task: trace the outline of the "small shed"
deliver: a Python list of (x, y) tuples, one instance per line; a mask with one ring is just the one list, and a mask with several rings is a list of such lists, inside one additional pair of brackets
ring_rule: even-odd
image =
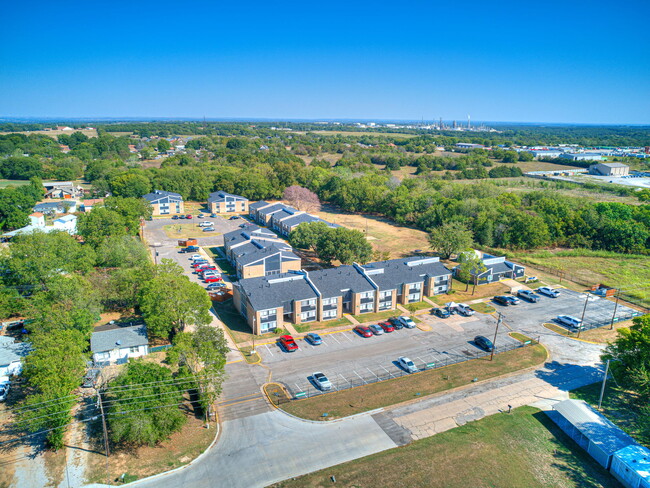
[(551, 419), (580, 446), (584, 449), (600, 464), (606, 469), (610, 467), (614, 453), (628, 446), (637, 444), (635, 440), (583, 401), (577, 400), (565, 400), (554, 405), (553, 410), (548, 412)]
[(626, 488), (650, 488), (650, 449), (639, 445), (630, 445), (616, 452), (613, 457), (610, 470), (611, 474), (621, 482)]

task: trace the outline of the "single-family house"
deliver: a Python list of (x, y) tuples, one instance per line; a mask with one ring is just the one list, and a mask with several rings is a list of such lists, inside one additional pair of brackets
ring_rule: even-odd
[(39, 203), (34, 206), (33, 209), (34, 212), (38, 212), (44, 214), (53, 215), (58, 214), (73, 213), (77, 211), (77, 201), (65, 200), (64, 201), (48, 202)]
[(160, 190), (156, 190), (143, 196), (143, 198), (149, 202), (152, 206), (152, 215), (176, 215), (184, 213), (184, 204), (182, 196), (180, 194), (172, 192)]
[(71, 214), (65, 215), (53, 221), (52, 225), (45, 225), (44, 216), (39, 212), (34, 212), (29, 216), (30, 220), (30, 224), (22, 228), (2, 233), (0, 237), (4, 240), (8, 240), (20, 234), (26, 234), (37, 231), (40, 232), (47, 232), (62, 231), (67, 232), (72, 235), (76, 235), (76, 227), (77, 217)]
[(72, 235), (76, 235), (76, 230), (77, 216), (70, 214), (61, 217), (53, 221), (52, 226), (54, 229), (52, 230), (58, 230), (67, 232)]
[(145, 324), (123, 327), (112, 324), (107, 325), (99, 327), (92, 333), (90, 342), (91, 346), (91, 350), (95, 364), (122, 364), (128, 362), (128, 359), (144, 356), (149, 353), (149, 343)]
[(249, 213), (249, 200), (246, 198), (241, 196), (228, 193), (221, 191), (210, 193), (208, 200), (208, 205), (210, 212), (219, 214), (240, 213)]
[[(485, 271), (477, 270), (472, 270), (472, 277), (471, 281), (479, 285), (486, 284), (499, 281), (503, 279), (512, 279), (523, 278), (525, 273), (525, 267), (507, 260), (505, 256), (499, 257), (477, 251), (473, 251), (480, 256), (482, 262), (485, 267)], [(460, 270), (460, 266), (454, 267), (454, 275), (457, 276)]]
[(81, 197), (84, 192), (83, 188), (69, 181), (65, 182), (46, 182), (42, 184), (45, 190), (45, 197), (55, 199), (69, 199)]
[(102, 198), (99, 198), (95, 199), (87, 199), (82, 201), (81, 204), (81, 211), (86, 213), (92, 211), (93, 208), (99, 206), (103, 205), (104, 199)]

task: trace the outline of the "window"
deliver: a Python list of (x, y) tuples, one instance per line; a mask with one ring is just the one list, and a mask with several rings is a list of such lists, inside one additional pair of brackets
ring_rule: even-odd
[(337, 303), (337, 298), (335, 297), (333, 298), (328, 298), (323, 300), (323, 305), (336, 305)]
[(380, 293), (380, 297), (383, 299), (384, 298), (391, 297), (392, 295), (392, 290), (388, 290), (390, 291), (383, 291)]
[(271, 330), (273, 330), (277, 327), (277, 323), (276, 321), (272, 321), (272, 322), (261, 323), (260, 326), (260, 330), (262, 333), (267, 332)]
[(129, 352), (132, 353), (139, 353), (140, 351), (139, 345), (134, 347), (130, 347)]
[(419, 301), (420, 297), (420, 295), (419, 293), (415, 293), (413, 294), (409, 294), (408, 297), (409, 302), (414, 302)]
[(246, 206), (245, 202), (242, 202), (241, 205), (241, 209), (243, 212), (246, 208)]
[(300, 314), (301, 321), (308, 321), (315, 320), (316, 314), (316, 312), (314, 311), (307, 311), (309, 312), (304, 312)]
[(95, 354), (96, 358), (98, 361), (107, 360), (110, 358), (110, 353), (108, 352), (104, 352), (102, 353), (97, 353)]
[(372, 310), (373, 308), (373, 304), (371, 303), (365, 303), (360, 305), (360, 309), (361, 311), (365, 311)]
[(323, 312), (323, 319), (333, 318), (336, 317), (336, 310), (329, 310)]
[(361, 298), (373, 298), (374, 296), (374, 292), (372, 291), (368, 292), (365, 292), (361, 293)]
[(422, 283), (420, 282), (418, 283), (414, 283), (410, 285), (410, 289), (415, 289), (420, 290), (422, 286)]

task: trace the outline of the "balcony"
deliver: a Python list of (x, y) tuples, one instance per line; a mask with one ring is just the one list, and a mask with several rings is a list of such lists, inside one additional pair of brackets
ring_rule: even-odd
[(410, 288), (408, 294), (417, 294), (421, 293), (421, 288)]
[(302, 304), (301, 307), (301, 313), (304, 312), (315, 311), (317, 307), (315, 306), (317, 305), (308, 305)]
[(338, 308), (338, 304), (336, 303), (332, 304), (329, 304), (325, 305), (324, 303), (323, 307), (323, 310), (335, 310)]
[(260, 317), (260, 323), (266, 323), (270, 322), (275, 321), (277, 320), (277, 316), (275, 313), (274, 315), (270, 315), (265, 317)]
[(360, 301), (361, 304), (369, 303), (373, 303), (375, 299), (374, 297), (371, 297), (367, 298), (361, 298)]

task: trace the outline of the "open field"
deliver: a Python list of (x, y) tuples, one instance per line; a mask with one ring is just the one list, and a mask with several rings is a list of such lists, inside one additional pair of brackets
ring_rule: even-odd
[(55, 139), (60, 135), (64, 134), (69, 135), (73, 134), (75, 132), (80, 132), (89, 137), (97, 137), (97, 130), (95, 129), (85, 130), (87, 129), (80, 129), (76, 130), (52, 130), (48, 131), (42, 130), (32, 131), (10, 132), (0, 132), (0, 135), (12, 134), (16, 134), (16, 133), (28, 135), (37, 134), (41, 134), (49, 136)]
[(348, 228), (362, 231), (367, 237), (374, 249), (380, 252), (388, 252), (391, 259), (408, 256), (413, 256), (416, 249), (429, 250), (429, 245), (426, 232), (393, 223), (388, 219), (382, 217), (344, 212), (332, 206), (324, 205), (321, 211), (313, 213), (330, 222), (338, 224)]
[(618, 483), (584, 451), (555, 425), (543, 412), (531, 407), (521, 407), (508, 414), (497, 414), (404, 446), (379, 453), (277, 484), (275, 488), (312, 487), (333, 487), (331, 476), (336, 478), (336, 486), (353, 487), (380, 487), (475, 488), (497, 487), (502, 488), (573, 488), (620, 487)]
[(395, 379), (326, 394), (302, 400), (292, 401), (282, 406), (284, 410), (299, 417), (314, 420), (322, 420), (323, 411), (328, 413), (328, 419), (343, 417), (370, 410), (400, 403), (424, 396), (471, 384), (474, 379), (484, 380), (540, 364), (547, 359), (546, 349), (540, 345), (534, 345), (497, 354), (492, 361), (485, 357), (464, 362)]
[(30, 183), (29, 180), (12, 180), (0, 179), (0, 188), (6, 188), (10, 186), (22, 186), (26, 185)]
[(332, 167), (336, 162), (340, 160), (343, 154), (331, 153), (324, 153), (317, 156), (298, 155), (308, 166), (315, 159), (324, 160), (329, 162)]

